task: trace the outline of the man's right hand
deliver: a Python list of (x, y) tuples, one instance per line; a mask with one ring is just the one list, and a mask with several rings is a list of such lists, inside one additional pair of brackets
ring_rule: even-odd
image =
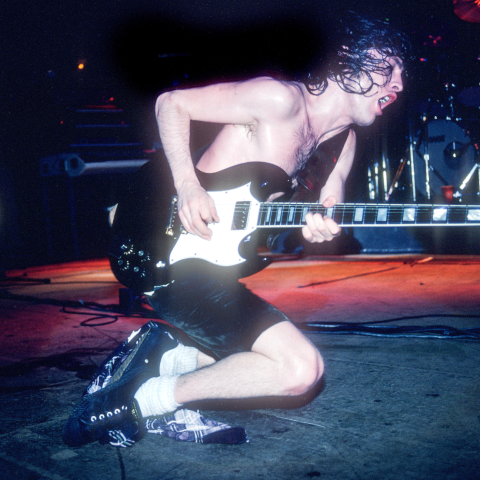
[(213, 232), (206, 224), (220, 221), (215, 206), (214, 201), (210, 195), (200, 185), (186, 182), (178, 192), (178, 209), (181, 222), (187, 232), (197, 235), (206, 240), (210, 240)]

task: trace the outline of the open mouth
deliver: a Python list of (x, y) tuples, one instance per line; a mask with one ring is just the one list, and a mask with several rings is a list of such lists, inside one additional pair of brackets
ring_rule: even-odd
[(382, 110), (387, 106), (392, 103), (396, 100), (397, 96), (395, 93), (391, 93), (381, 98), (380, 97), (379, 103)]

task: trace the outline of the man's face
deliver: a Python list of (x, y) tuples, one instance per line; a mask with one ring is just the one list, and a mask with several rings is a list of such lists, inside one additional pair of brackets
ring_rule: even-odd
[[(373, 84), (373, 88), (367, 93), (363, 95), (352, 94), (355, 107), (354, 112), (354, 123), (360, 126), (366, 126), (370, 125), (375, 121), (376, 117), (382, 115), (383, 110), (397, 99), (397, 94), (403, 90), (403, 83), (402, 79), (403, 65), (401, 60), (396, 57), (387, 57), (384, 64), (388, 63), (393, 68), (391, 76), (383, 75), (379, 73), (371, 73)], [(360, 78), (360, 87), (365, 89), (369, 88), (372, 82), (365, 74)], [(376, 51), (374, 55), (379, 55)]]

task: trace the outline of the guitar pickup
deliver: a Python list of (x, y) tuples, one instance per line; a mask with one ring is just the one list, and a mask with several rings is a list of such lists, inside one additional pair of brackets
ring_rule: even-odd
[(245, 230), (247, 225), (248, 216), (250, 208), (251, 202), (249, 201), (243, 201), (239, 202), (236, 202), (232, 224), (232, 230)]

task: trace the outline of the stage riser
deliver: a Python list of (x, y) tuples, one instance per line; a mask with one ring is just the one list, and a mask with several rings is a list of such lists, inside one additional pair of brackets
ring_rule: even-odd
[(359, 243), (360, 253), (387, 253), (391, 254), (402, 253), (458, 254), (480, 254), (480, 227), (418, 227), (414, 228), (402, 227), (391, 227), (377, 228), (363, 227), (350, 229), (349, 233)]

